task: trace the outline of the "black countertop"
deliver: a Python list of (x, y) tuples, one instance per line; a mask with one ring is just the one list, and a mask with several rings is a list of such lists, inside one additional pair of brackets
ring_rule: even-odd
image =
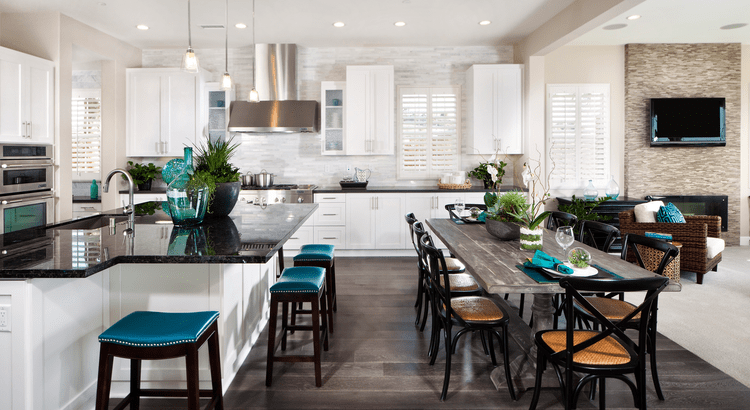
[[(160, 202), (154, 202), (156, 209), (152, 215), (137, 215), (135, 219), (135, 236), (124, 236), (127, 220), (121, 209), (105, 212), (99, 215), (1, 235), (0, 280), (42, 278), (80, 278), (87, 277), (120, 263), (267, 263), (299, 227), (312, 215), (318, 204), (272, 204), (264, 208), (238, 202), (231, 214), (222, 218), (208, 218), (198, 226), (182, 228), (173, 225), (169, 216), (162, 210)], [(116, 226), (113, 235), (109, 226), (109, 218), (115, 218)]]
[[(468, 189), (453, 190), (447, 189), (440, 189), (436, 186), (432, 187), (375, 187), (369, 186), (365, 189), (342, 189), (341, 187), (330, 186), (326, 187), (319, 187), (314, 189), (313, 193), (365, 193), (369, 192), (376, 193), (438, 193), (471, 192), (487, 192), (492, 191), (479, 186), (473, 186)], [(166, 188), (153, 188), (149, 191), (135, 191), (134, 194), (166, 194)], [(525, 188), (510, 186), (501, 187), (499, 191), (504, 192), (516, 190), (520, 190), (525, 191)], [(248, 189), (252, 190), (257, 189), (270, 189), (268, 188), (249, 187), (243, 186), (243, 190)], [(119, 194), (127, 194), (129, 190), (120, 190)]]
[(90, 198), (90, 196), (73, 196), (73, 198), (72, 202), (75, 203), (101, 203), (101, 198), (93, 199)]

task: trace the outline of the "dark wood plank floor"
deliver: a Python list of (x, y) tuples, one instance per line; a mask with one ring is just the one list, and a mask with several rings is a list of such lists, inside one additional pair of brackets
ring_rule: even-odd
[[(528, 408), (531, 400), (531, 390), (521, 394), (517, 403), (511, 400), (507, 390), (495, 390), (489, 378), (492, 367), (488, 356), (484, 355), (478, 337), (467, 336), (454, 357), (449, 394), (446, 403), (439, 402), (445, 364), (442, 349), (435, 366), (428, 366), (429, 325), (423, 335), (414, 327), (416, 284), (416, 258), (337, 258), (338, 312), (335, 316), (335, 331), (330, 340), (330, 350), (322, 355), (323, 387), (315, 388), (312, 363), (275, 363), (273, 387), (265, 388), (266, 351), (267, 333), (263, 333), (225, 395), (225, 409), (350, 409), (354, 408), (405, 409), (429, 408), (498, 409)], [(648, 407), (676, 409), (741, 409), (750, 407), (750, 389), (665, 337), (660, 337), (657, 342), (660, 376), (666, 400), (658, 401), (649, 378), (648, 391)], [(607, 383), (607, 408), (632, 408), (632, 397), (624, 383), (614, 380)], [(548, 388), (542, 391), (539, 409), (563, 408), (559, 403), (559, 389)], [(143, 400), (141, 408), (149, 409), (185, 408), (182, 400)], [(310, 351), (310, 332), (297, 332), (287, 352)], [(582, 409), (599, 407), (582, 396), (577, 406)]]

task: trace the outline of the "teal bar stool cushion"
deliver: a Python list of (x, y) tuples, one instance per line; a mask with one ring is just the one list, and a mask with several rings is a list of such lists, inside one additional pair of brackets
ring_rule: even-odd
[(299, 253), (293, 259), (295, 262), (300, 261), (329, 261), (333, 259), (334, 255), (334, 246), (326, 244), (306, 244), (301, 247)]
[(292, 267), (284, 269), (281, 276), (275, 284), (270, 287), (270, 293), (316, 293), (320, 291), (325, 281), (325, 268), (317, 267), (303, 266), (305, 267)]
[(219, 316), (219, 312), (215, 311), (191, 312), (164, 312), (136, 311), (124, 317), (109, 328), (99, 336), (99, 341), (109, 343), (140, 347), (165, 346), (186, 343), (195, 343), (203, 333)]

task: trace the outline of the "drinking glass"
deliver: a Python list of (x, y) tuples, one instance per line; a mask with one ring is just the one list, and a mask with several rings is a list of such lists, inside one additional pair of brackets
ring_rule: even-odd
[(574, 242), (574, 237), (573, 228), (569, 226), (562, 226), (557, 229), (556, 233), (555, 238), (557, 242), (563, 249), (563, 254), (567, 255), (566, 251), (568, 247), (570, 247)]
[(454, 202), (454, 208), (458, 217), (461, 217), (461, 213), (463, 212), (465, 207), (463, 199), (457, 198)]

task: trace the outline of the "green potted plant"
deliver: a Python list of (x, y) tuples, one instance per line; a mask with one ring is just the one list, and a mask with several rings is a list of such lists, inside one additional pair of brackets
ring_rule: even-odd
[(487, 215), (485, 221), (485, 225), (488, 232), (494, 236), (502, 240), (512, 240), (519, 239), (520, 235), (520, 226), (513, 215), (522, 212), (527, 207), (525, 194), (519, 191), (512, 191), (501, 195), (496, 192), (489, 192), (485, 194), (484, 200), (487, 207)]
[[(127, 170), (133, 179), (134, 183), (138, 186), (138, 191), (150, 191), (153, 179), (161, 175), (161, 167), (156, 167), (152, 162), (145, 165), (128, 161), (129, 168)], [(121, 178), (126, 179), (124, 175)]]
[[(603, 202), (612, 199), (609, 197), (603, 197), (590, 201), (581, 198), (577, 198), (574, 194), (571, 199), (571, 203), (568, 205), (559, 205), (558, 208), (560, 211), (572, 214), (576, 216), (579, 224), (583, 221), (608, 221), (612, 219), (612, 216), (601, 215), (593, 211), (594, 208)], [(577, 225), (574, 229), (576, 233), (580, 233)]]
[(505, 174), (504, 168), (507, 164), (502, 161), (489, 161), (481, 163), (475, 168), (468, 173), (468, 176), (476, 178), (484, 182), (484, 189), (496, 189), (502, 182), (502, 178)]
[(235, 206), (241, 186), (239, 169), (233, 165), (229, 161), (240, 144), (232, 144), (233, 137), (226, 141), (222, 140), (213, 141), (209, 139), (204, 143), (195, 146), (196, 154), (194, 158), (195, 168), (195, 176), (199, 177), (209, 185), (209, 204), (208, 213), (212, 216), (227, 216)]

